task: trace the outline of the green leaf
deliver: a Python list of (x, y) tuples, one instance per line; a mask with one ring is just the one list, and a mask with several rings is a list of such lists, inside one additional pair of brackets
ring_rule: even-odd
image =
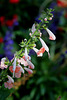
[(33, 88), (33, 89), (30, 94), (30, 97), (32, 100), (36, 92), (36, 88)]
[(41, 95), (44, 95), (46, 91), (45, 86), (46, 85), (42, 84), (40, 86)]

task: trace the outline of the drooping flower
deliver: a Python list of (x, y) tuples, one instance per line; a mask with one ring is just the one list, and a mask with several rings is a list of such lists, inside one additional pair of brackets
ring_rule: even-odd
[(49, 39), (51, 40), (55, 40), (56, 38), (56, 37), (47, 27), (46, 30), (47, 31), (49, 35)]
[(39, 50), (37, 48), (33, 47), (33, 49), (36, 53), (38, 57), (42, 57), (43, 55), (43, 53)]
[(31, 59), (32, 58), (28, 55), (27, 51), (27, 48), (25, 48), (25, 52), (23, 58), (26, 62), (28, 58), (30, 61)]
[(40, 41), (44, 50), (43, 53), (44, 51), (48, 52), (48, 55), (50, 58), (49, 49), (45, 42), (40, 38)]
[(23, 68), (29, 73), (27, 74), (32, 74), (34, 72), (30, 69), (25, 67)]
[(5, 57), (1, 59), (1, 61), (0, 68), (3, 69), (8, 67), (8, 65), (5, 65), (6, 58)]
[[(24, 71), (22, 67), (20, 67), (22, 66), (18, 64), (18, 67), (17, 65), (15, 70), (14, 74), (15, 72), (15, 77), (18, 78), (22, 77), (21, 76), (21, 72), (24, 73)], [(10, 66), (9, 69), (13, 74), (13, 66)]]
[(32, 62), (27, 59), (28, 66), (30, 69), (34, 69), (34, 64), (33, 66)]
[(5, 88), (11, 89), (13, 86), (14, 80), (8, 75), (7, 74), (8, 80), (8, 81), (4, 83)]

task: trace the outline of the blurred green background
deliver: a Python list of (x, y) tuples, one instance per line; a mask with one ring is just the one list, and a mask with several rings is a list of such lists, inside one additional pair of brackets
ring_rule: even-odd
[[(43, 57), (41, 58), (37, 58), (36, 54), (32, 51), (31, 50), (30, 54), (32, 58), (32, 62), (33, 62), (35, 66), (34, 73), (31, 75), (25, 75), (25, 77), (24, 78), (22, 74), (22, 77), (15, 82), (15, 86), (14, 89), (9, 90), (5, 88), (0, 87), (0, 100), (40, 100), (67, 100), (67, 4), (66, 6), (67, 1), (65, 0), (0, 0), (0, 59), (5, 56), (10, 60), (12, 59), (14, 52), (20, 49), (19, 43), (25, 38), (29, 39), (29, 28), (31, 28), (33, 23), (36, 21), (38, 24), (39, 22), (38, 18), (41, 13), (41, 12), (47, 8), (52, 8), (55, 10), (52, 12), (54, 15), (53, 20), (48, 24), (48, 28), (55, 34), (57, 38), (56, 41), (50, 41), (48, 38), (47, 34), (43, 29), (43, 33), (42, 37), (50, 48), (50, 54), (51, 56), (49, 60), (47, 53), (45, 52)], [(37, 43), (38, 47), (42, 46), (41, 45), (40, 42)], [(60, 95), (61, 97), (61, 99), (57, 99)], [(65, 2), (65, 6), (64, 4)], [(1, 69), (0, 71), (1, 73)]]

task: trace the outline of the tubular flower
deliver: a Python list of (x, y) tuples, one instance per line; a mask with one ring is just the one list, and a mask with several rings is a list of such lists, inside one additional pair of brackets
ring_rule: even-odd
[(30, 69), (34, 69), (34, 65), (31, 63), (32, 62), (27, 59), (27, 63), (28, 63)]
[(1, 59), (1, 61), (0, 68), (3, 69), (8, 67), (9, 66), (5, 65), (6, 58), (5, 57)]
[(27, 52), (27, 48), (25, 48), (25, 53), (23, 57), (24, 60), (27, 61), (27, 59), (31, 60), (31, 58), (28, 54)]
[[(24, 73), (24, 71), (22, 67), (20, 67), (22, 66), (18, 64), (18, 66), (16, 66), (15, 72), (15, 76), (16, 78), (20, 78), (21, 76), (21, 72)], [(9, 69), (13, 74), (13, 66), (10, 66)]]
[(40, 41), (45, 52), (46, 50), (48, 53), (48, 55), (50, 58), (49, 49), (45, 42), (40, 38)]
[(37, 48), (33, 47), (33, 49), (37, 54), (38, 57), (42, 57), (43, 55), (43, 54), (40, 49), (39, 51)]
[(49, 39), (51, 40), (55, 40), (56, 38), (56, 37), (47, 27), (46, 30), (47, 31), (49, 35)]
[(8, 75), (7, 74), (8, 80), (8, 81), (4, 83), (5, 88), (11, 89), (13, 86), (14, 80)]
[(30, 69), (25, 67), (23, 68), (30, 74), (32, 74), (34, 72)]

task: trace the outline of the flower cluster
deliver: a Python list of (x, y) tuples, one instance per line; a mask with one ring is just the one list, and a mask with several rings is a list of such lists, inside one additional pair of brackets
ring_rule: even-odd
[[(49, 57), (50, 57), (49, 49), (47, 45), (42, 38), (41, 39), (42, 34), (40, 30), (41, 29), (45, 29), (47, 32), (49, 36), (50, 41), (51, 40), (55, 40), (56, 38), (54, 34), (47, 28), (46, 23), (48, 23), (49, 20), (52, 20), (53, 15), (52, 15), (51, 11), (52, 13), (52, 9), (48, 10), (47, 8), (47, 12), (44, 13), (43, 11), (43, 13), (40, 17), (39, 19), (42, 21), (38, 24), (36, 23), (37, 24), (33, 24), (32, 29), (31, 27), (30, 32), (29, 36), (30, 34), (30, 38), (27, 42), (27, 39), (22, 40), (21, 44), (20, 42), (21, 50), (15, 52), (17, 53), (14, 54), (14, 58), (10, 61), (6, 58), (2, 58), (1, 61), (0, 68), (2, 69), (6, 68), (5, 71), (7, 68), (7, 72), (8, 70), (12, 73), (10, 74), (13, 74), (13, 78), (20, 78), (22, 74), (21, 73), (25, 74), (23, 73), (28, 72), (28, 74), (32, 74), (33, 73), (34, 65), (31, 60), (31, 56), (29, 56), (29, 53), (30, 49), (33, 49), (37, 55), (37, 57), (42, 57), (44, 52), (46, 51), (47, 52)], [(8, 75), (7, 74), (8, 81), (4, 83), (5, 87), (6, 88), (11, 89), (13, 86), (14, 80)], [(36, 48), (36, 42), (39, 41), (40, 41), (42, 45), (43, 46), (39, 49)], [(2, 73), (1, 78), (2, 76), (2, 75), (5, 73)]]

